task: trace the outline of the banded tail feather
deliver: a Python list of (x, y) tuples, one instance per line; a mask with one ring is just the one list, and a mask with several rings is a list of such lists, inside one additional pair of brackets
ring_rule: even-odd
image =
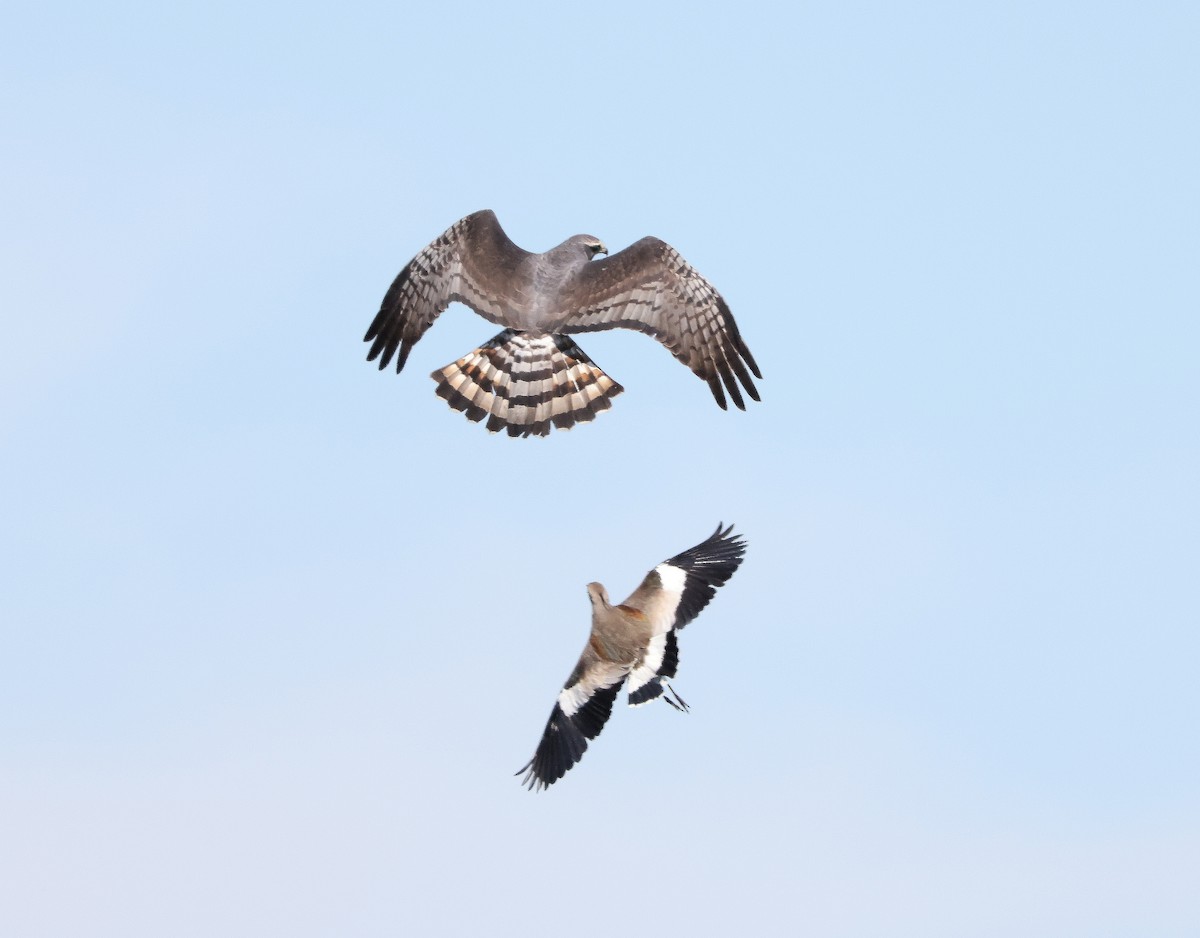
[(566, 430), (579, 423), (592, 421), (598, 413), (611, 408), (611, 400), (624, 389), (606, 374), (567, 336), (559, 334), (522, 333), (508, 328), (483, 345), (462, 358), (430, 374), (438, 384), (437, 392), (453, 409), (463, 412), (468, 419), (477, 422), (487, 419), (486, 428), (492, 432), (506, 431), (510, 437), (547, 436), (552, 427)]

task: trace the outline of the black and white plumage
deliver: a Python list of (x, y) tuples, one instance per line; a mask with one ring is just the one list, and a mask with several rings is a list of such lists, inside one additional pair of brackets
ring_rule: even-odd
[(452, 301), (461, 302), (505, 330), (463, 358), (432, 373), (439, 395), (473, 421), (487, 420), (487, 429), (516, 437), (548, 435), (552, 427), (563, 429), (594, 419), (624, 389), (595, 365), (567, 335), (627, 327), (656, 338), (708, 384), (720, 408), (727, 409), (726, 393), (738, 409), (746, 409), (742, 389), (756, 402), (760, 397), (750, 376), (762, 377), (723, 297), (667, 243), (649, 236), (603, 261), (592, 260), (608, 249), (593, 235), (576, 235), (541, 255), (522, 250), (507, 237), (492, 210), (482, 210), (460, 220), (424, 249), (396, 277), (366, 335), (369, 362), (378, 359), (381, 371), (394, 359), (399, 373), (415, 344)]
[(623, 604), (611, 605), (605, 588), (597, 582), (587, 586), (592, 605), (592, 627), (585, 649), (557, 699), (533, 758), (517, 772), (529, 789), (549, 787), (575, 765), (607, 721), (622, 684), (628, 681), (628, 705), (637, 707), (660, 697), (679, 711), (689, 708), (666, 682), (675, 677), (679, 659), (676, 633), (694, 619), (741, 564), (747, 546), (740, 535), (731, 535), (733, 525), (718, 528), (707, 540), (655, 566)]

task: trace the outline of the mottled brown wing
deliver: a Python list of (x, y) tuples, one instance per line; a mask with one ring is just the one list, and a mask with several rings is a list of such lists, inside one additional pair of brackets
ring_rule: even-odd
[(563, 304), (574, 311), (560, 330), (566, 334), (627, 327), (655, 337), (708, 384), (719, 406), (726, 408), (725, 388), (738, 409), (746, 409), (738, 381), (754, 401), (761, 399), (749, 375), (762, 376), (740, 333), (728, 306), (720, 293), (669, 245), (649, 236), (604, 260), (590, 263), (562, 296)]
[(508, 239), (492, 210), (484, 210), (462, 218), (416, 255), (394, 280), (363, 340), (372, 343), (367, 360), (379, 359), (379, 369), (385, 368), (396, 353), (396, 371), (402, 369), (412, 348), (443, 310), (453, 301), (462, 302), (489, 321), (506, 326), (514, 325), (509, 312), (520, 305), (523, 280), (520, 264), (530, 255)]

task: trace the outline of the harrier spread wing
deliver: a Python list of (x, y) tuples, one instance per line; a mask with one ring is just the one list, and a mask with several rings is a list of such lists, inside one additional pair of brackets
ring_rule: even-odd
[(719, 406), (726, 409), (726, 389), (738, 409), (746, 409), (739, 383), (754, 401), (760, 399), (749, 373), (762, 377), (722, 295), (669, 245), (649, 236), (604, 260), (589, 263), (562, 296), (563, 306), (574, 310), (559, 331), (573, 333), (628, 327), (653, 336), (708, 384)]
[(370, 362), (379, 357), (379, 369), (385, 368), (396, 353), (396, 371), (402, 369), (412, 348), (443, 310), (453, 301), (462, 302), (490, 321), (507, 326), (509, 311), (513, 308), (523, 281), (519, 268), (529, 254), (513, 243), (504, 232), (492, 210), (484, 210), (461, 219), (420, 252), (398, 275), (384, 297), (379, 311), (363, 339), (372, 344), (367, 357)]
[(724, 528), (719, 524), (716, 531), (705, 541), (656, 566), (622, 605), (639, 610), (649, 618), (653, 631), (653, 636), (629, 677), (629, 704), (636, 707), (662, 695), (662, 680), (675, 677), (679, 659), (676, 632), (692, 621), (712, 599), (716, 590), (727, 582), (743, 560), (746, 544), (740, 535), (732, 535), (732, 525)]

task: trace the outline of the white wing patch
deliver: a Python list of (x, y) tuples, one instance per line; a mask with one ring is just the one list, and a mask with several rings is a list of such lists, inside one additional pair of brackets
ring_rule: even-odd
[(575, 715), (600, 688), (609, 687), (623, 680), (629, 669), (618, 665), (595, 665), (585, 672), (577, 682), (564, 688), (558, 696), (557, 701), (559, 707), (568, 718)]
[(568, 716), (573, 716), (591, 695), (591, 691), (585, 687), (584, 683), (580, 682), (562, 690), (558, 696), (557, 702), (561, 710)]
[(661, 563), (655, 569), (659, 576), (663, 591), (676, 597), (681, 596), (686, 579), (686, 571), (667, 563)]
[(657, 691), (651, 696), (637, 703), (632, 702), (638, 691), (648, 684), (658, 682), (658, 671), (662, 664), (666, 648), (667, 632), (662, 632), (652, 637), (643, 655), (641, 663), (632, 671), (627, 688), (631, 701), (630, 706), (641, 706), (656, 698), (661, 691)]
[(674, 625), (677, 611), (687, 579), (687, 571), (667, 563), (663, 563), (653, 568), (660, 581), (660, 586), (651, 600), (644, 605), (643, 611), (651, 621), (655, 635), (662, 635), (671, 630)]

